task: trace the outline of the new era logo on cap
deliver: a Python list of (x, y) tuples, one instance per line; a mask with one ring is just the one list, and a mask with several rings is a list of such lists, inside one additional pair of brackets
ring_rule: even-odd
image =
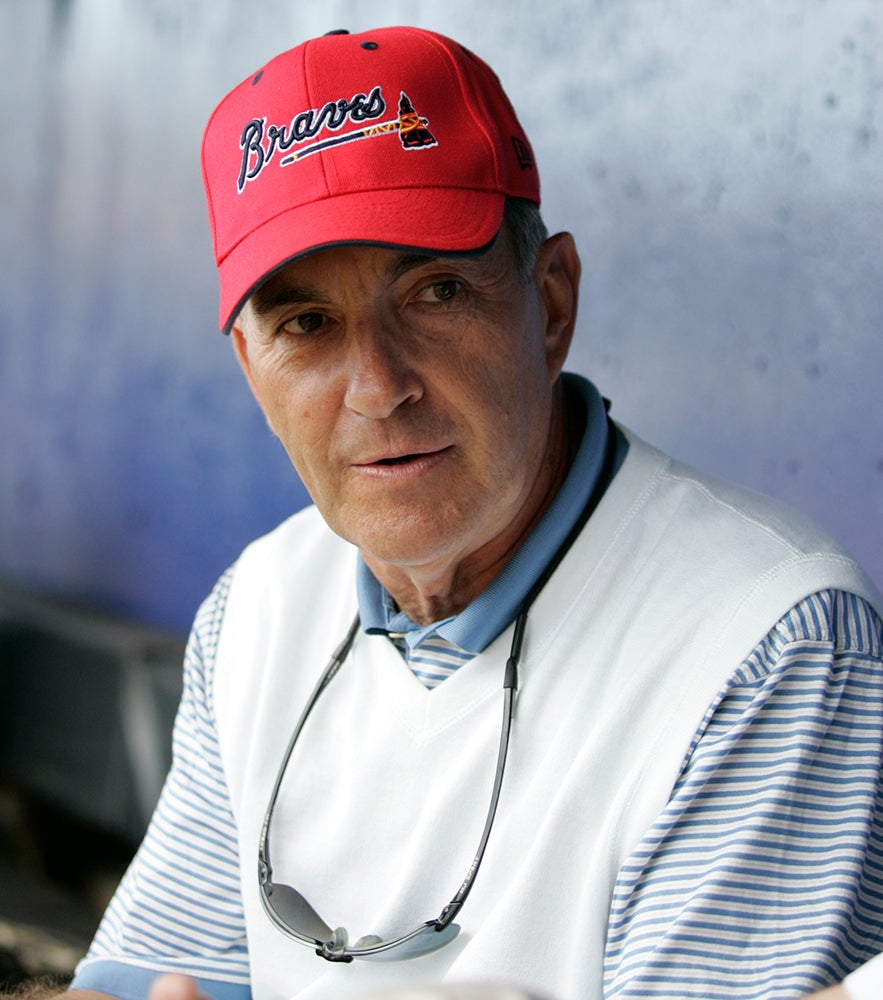
[(203, 171), (221, 287), (220, 325), (227, 330), (249, 294), (275, 269), (299, 254), (340, 242), (363, 242), (440, 252), (463, 252), (489, 245), (498, 231), (507, 194), (539, 202), (539, 184), (529, 143), (493, 71), (466, 49), (444, 36), (414, 28), (384, 28), (358, 35), (336, 34), (314, 39), (278, 56), (234, 89), (218, 106), (207, 125), (203, 141)]

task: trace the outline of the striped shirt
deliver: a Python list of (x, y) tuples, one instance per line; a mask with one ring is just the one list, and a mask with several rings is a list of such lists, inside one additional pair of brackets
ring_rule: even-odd
[[(619, 873), (611, 907), (605, 971), (607, 997), (728, 997), (753, 998), (794, 997), (838, 979), (883, 947), (883, 793), (879, 784), (883, 751), (883, 623), (863, 601), (838, 591), (810, 596), (785, 616), (725, 683), (700, 726), (668, 804)], [(74, 986), (141, 998), (157, 969), (173, 969), (195, 974), (214, 997), (244, 1000), (250, 995), (245, 923), (240, 898), (236, 834), (204, 679), (210, 675), (231, 575), (225, 574), (197, 617), (186, 657), (185, 692), (175, 734), (176, 762), (142, 848), (108, 910)]]

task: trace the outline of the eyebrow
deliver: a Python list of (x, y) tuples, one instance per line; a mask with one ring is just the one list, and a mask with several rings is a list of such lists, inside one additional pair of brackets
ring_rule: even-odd
[(387, 268), (387, 277), (390, 282), (394, 282), (408, 272), (417, 268), (431, 264), (441, 259), (436, 254), (415, 252), (401, 255)]
[(387, 270), (387, 277), (391, 282), (396, 280), (411, 270), (426, 266), (431, 266), (439, 264), (447, 264), (463, 266), (482, 259), (486, 256), (489, 248), (485, 247), (476, 251), (443, 253), (423, 252), (414, 252), (404, 253), (393, 262)]
[(271, 281), (255, 291), (249, 299), (252, 310), (256, 317), (261, 318), (273, 313), (277, 310), (288, 306), (306, 302), (323, 303), (329, 300), (317, 290), (306, 286), (299, 286), (286, 283), (275, 283)]
[[(326, 295), (309, 286), (286, 283), (280, 276), (279, 280), (270, 279), (253, 293), (250, 299), (250, 305), (255, 315), (260, 319), (280, 309), (303, 303), (313, 303), (322, 304), (329, 301)], [(413, 252), (402, 254), (389, 264), (385, 273), (387, 279), (391, 284), (410, 271), (443, 260), (460, 260), (470, 255), (447, 255), (443, 257), (432, 253)]]

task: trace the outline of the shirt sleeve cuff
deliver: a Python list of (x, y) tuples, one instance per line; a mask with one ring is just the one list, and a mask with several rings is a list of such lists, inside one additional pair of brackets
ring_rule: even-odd
[[(81, 965), (68, 989), (92, 990), (109, 994), (122, 1000), (144, 1000), (155, 977), (167, 971), (181, 972), (186, 970), (148, 968), (119, 961), (105, 960), (95, 960)], [(215, 1000), (251, 1000), (251, 991), (248, 985), (207, 978), (194, 974), (201, 990)]]

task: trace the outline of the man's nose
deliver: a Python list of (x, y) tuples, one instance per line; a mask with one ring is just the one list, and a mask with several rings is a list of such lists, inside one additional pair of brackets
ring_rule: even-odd
[(345, 404), (354, 412), (373, 419), (381, 419), (390, 415), (401, 405), (418, 401), (423, 395), (423, 386), (407, 333), (387, 319), (374, 316), (354, 324), (351, 333), (348, 355), (348, 377)]

